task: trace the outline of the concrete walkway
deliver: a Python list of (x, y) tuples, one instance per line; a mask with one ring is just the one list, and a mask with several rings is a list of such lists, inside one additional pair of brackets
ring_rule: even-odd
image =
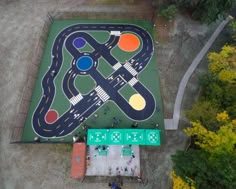
[(190, 66), (184, 75), (179, 85), (177, 95), (175, 101), (174, 107), (173, 118), (171, 119), (166, 119), (164, 120), (165, 124), (165, 129), (168, 130), (177, 130), (180, 117), (181, 107), (182, 102), (185, 90), (189, 80), (194, 71), (210, 48), (215, 40), (221, 32), (226, 25), (226, 24), (233, 18), (229, 16), (219, 24), (219, 25), (215, 31), (211, 36), (205, 45), (197, 55), (192, 62)]

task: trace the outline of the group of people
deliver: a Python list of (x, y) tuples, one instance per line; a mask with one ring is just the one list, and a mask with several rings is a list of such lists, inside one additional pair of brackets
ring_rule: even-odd
[[(83, 136), (81, 136), (81, 132), (78, 132), (78, 134), (75, 134), (73, 137), (73, 143), (80, 142), (85, 142), (86, 140), (86, 136), (81, 137)], [(83, 125), (82, 127), (83, 131), (84, 129), (86, 133), (87, 127), (88, 129), (87, 125)]]
[(99, 150), (108, 150), (109, 148), (109, 146), (105, 145), (99, 146), (101, 145), (97, 146), (96, 145), (95, 150), (101, 151)]
[(121, 186), (122, 185), (124, 184), (122, 183), (123, 184), (120, 183), (118, 184), (114, 182), (110, 183), (112, 182), (109, 182), (108, 185), (111, 189), (122, 189)]

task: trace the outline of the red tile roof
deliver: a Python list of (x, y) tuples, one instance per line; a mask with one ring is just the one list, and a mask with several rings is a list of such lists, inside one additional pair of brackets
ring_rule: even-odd
[(86, 144), (84, 143), (74, 143), (73, 146), (72, 158), (71, 175), (72, 178), (83, 178), (85, 174), (86, 168)]

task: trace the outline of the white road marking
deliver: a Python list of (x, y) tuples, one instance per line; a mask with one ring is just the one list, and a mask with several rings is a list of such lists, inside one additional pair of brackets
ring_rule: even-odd
[(74, 106), (83, 99), (83, 97), (80, 93), (76, 96), (74, 96), (69, 100), (72, 105)]
[(95, 89), (95, 90), (97, 93), (97, 94), (99, 97), (103, 102), (107, 101), (110, 97), (100, 86), (97, 86)]
[(128, 83), (132, 86), (134, 86), (138, 81), (134, 76)]
[(118, 84), (122, 83), (121, 82), (120, 80), (118, 83), (113, 86), (114, 89)]
[(129, 71), (133, 76), (137, 75), (138, 72), (128, 63), (127, 62), (124, 66), (128, 72)]
[(73, 122), (69, 124), (68, 127), (70, 127), (73, 123)]
[(117, 62), (114, 66), (113, 64), (113, 69), (116, 70), (117, 70), (121, 67), (122, 67), (121, 63), (119, 62)]

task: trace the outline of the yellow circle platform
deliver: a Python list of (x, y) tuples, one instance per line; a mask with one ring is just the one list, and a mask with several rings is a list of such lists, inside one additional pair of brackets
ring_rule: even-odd
[(134, 109), (139, 111), (144, 109), (146, 105), (146, 102), (144, 98), (139, 94), (135, 94), (131, 96), (129, 100), (129, 103)]

